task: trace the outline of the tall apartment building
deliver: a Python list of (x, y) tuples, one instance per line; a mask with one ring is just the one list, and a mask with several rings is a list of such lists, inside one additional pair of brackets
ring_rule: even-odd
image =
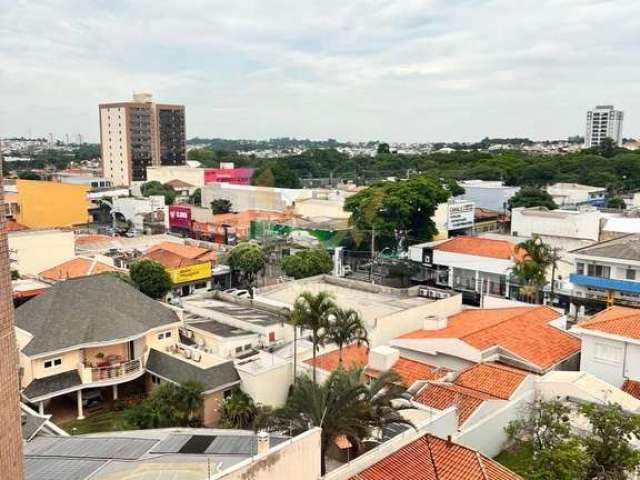
[(0, 423), (2, 427), (0, 431), (0, 477), (19, 480), (23, 478), (23, 462), (21, 422), (21, 416), (19, 404), (18, 357), (14, 331), (12, 290), (10, 278), (9, 253), (5, 226), (6, 220), (3, 197), (1, 156), (0, 152)]
[(99, 104), (99, 110), (103, 176), (110, 180), (115, 186), (128, 185), (134, 181), (145, 181), (147, 166), (165, 166), (186, 165), (185, 109), (183, 105), (158, 104), (153, 102), (150, 94), (142, 93), (133, 95), (132, 101), (115, 103)]
[(613, 105), (600, 105), (587, 112), (586, 121), (585, 148), (589, 148), (599, 146), (601, 141), (605, 138), (611, 138), (618, 146), (622, 146), (622, 131), (624, 112), (619, 110), (615, 110)]

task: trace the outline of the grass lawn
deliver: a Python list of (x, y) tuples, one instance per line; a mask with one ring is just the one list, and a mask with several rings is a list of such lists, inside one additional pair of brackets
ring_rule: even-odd
[(59, 426), (72, 435), (113, 431), (122, 430), (126, 430), (127, 426), (124, 421), (124, 410), (120, 411), (112, 411), (96, 414), (81, 420), (74, 420), (60, 424)]
[(527, 472), (531, 463), (532, 449), (529, 445), (525, 445), (520, 448), (512, 447), (503, 451), (493, 459), (526, 479), (527, 477)]

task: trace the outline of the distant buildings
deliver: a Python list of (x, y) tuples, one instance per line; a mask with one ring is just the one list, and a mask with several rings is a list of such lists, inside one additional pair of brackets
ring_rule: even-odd
[(202, 187), (207, 184), (214, 183), (227, 183), (243, 185), (250, 185), (254, 170), (253, 168), (241, 167), (235, 167), (234, 162), (221, 162), (219, 168), (206, 168), (183, 166), (152, 166), (147, 168), (146, 177), (148, 181), (156, 180), (162, 183), (168, 183), (172, 181), (177, 180), (190, 184), (196, 187)]
[(624, 112), (619, 110), (615, 110), (613, 105), (598, 105), (592, 110), (587, 111), (586, 120), (585, 147), (588, 148), (599, 146), (602, 140), (606, 138), (612, 138), (617, 146), (622, 146), (622, 132)]
[(606, 188), (594, 186), (572, 183), (556, 183), (546, 187), (546, 190), (553, 199), (556, 204), (561, 207), (574, 207), (586, 205), (597, 206), (604, 206), (606, 202), (607, 192)]
[(458, 183), (460, 186), (465, 189), (465, 193), (455, 198), (467, 200), (474, 202), (476, 208), (482, 208), (501, 212), (508, 209), (508, 200), (519, 191), (521, 187), (513, 186), (508, 186), (500, 181), (467, 180)]
[(100, 129), (103, 166), (103, 175), (115, 185), (128, 185), (133, 181), (146, 181), (146, 168), (150, 166), (171, 166), (186, 165), (185, 109), (183, 105), (153, 104), (151, 94), (135, 94), (130, 102), (99, 104)]

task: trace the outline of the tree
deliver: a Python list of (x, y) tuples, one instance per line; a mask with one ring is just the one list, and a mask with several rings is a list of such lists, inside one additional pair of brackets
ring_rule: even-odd
[(197, 206), (201, 206), (201, 189), (197, 188), (190, 197), (190, 203)]
[(626, 204), (624, 200), (622, 198), (618, 197), (612, 197), (614, 198), (609, 198), (607, 202), (607, 208), (615, 209), (619, 209), (621, 210), (626, 209)]
[(214, 199), (210, 204), (211, 209), (213, 214), (220, 214), (229, 213), (232, 208), (232, 204), (229, 200), (220, 198), (218, 199)]
[(206, 148), (195, 148), (188, 150), (187, 155), (188, 159), (192, 161), (196, 161), (205, 164), (209, 164), (215, 159), (215, 153), (212, 149), (204, 147)]
[(278, 429), (290, 431), (296, 435), (307, 430), (311, 427), (321, 427), (321, 475), (326, 474), (326, 457), (329, 447), (339, 436), (344, 436), (350, 441), (357, 454), (361, 449), (363, 442), (375, 432), (380, 434), (380, 428), (393, 423), (412, 424), (402, 417), (392, 402), (398, 395), (397, 375), (393, 372), (386, 372), (369, 386), (363, 384), (363, 368), (345, 370), (340, 368), (331, 373), (327, 381), (320, 385), (307, 376), (300, 377), (294, 386), (284, 407), (273, 412), (272, 426)]
[(282, 188), (290, 188), (294, 189), (301, 188), (301, 185), (298, 176), (295, 171), (288, 166), (285, 159), (281, 159), (267, 162), (261, 165), (255, 170), (253, 178), (253, 184), (259, 186)]
[(173, 204), (177, 194), (172, 186), (165, 184), (163, 184), (158, 181), (151, 181), (143, 184), (141, 188), (141, 192), (143, 196), (148, 197), (154, 195), (161, 195), (165, 197), (165, 203), (169, 205)]
[(579, 411), (589, 420), (591, 427), (591, 434), (583, 437), (581, 442), (590, 460), (588, 471), (586, 478), (591, 479), (614, 480), (626, 480), (631, 472), (637, 472), (640, 462), (640, 452), (630, 443), (640, 437), (640, 416), (625, 412), (618, 404), (600, 405), (587, 403), (580, 406)]
[(396, 238), (398, 234), (409, 232), (410, 236), (417, 241), (430, 241), (437, 232), (432, 218), (439, 204), (447, 201), (449, 193), (438, 180), (423, 175), (402, 181), (385, 181), (374, 184), (368, 188), (346, 199), (344, 206), (345, 211), (352, 212), (350, 221), (354, 228), (354, 236), (360, 243), (367, 233), (375, 230), (375, 234), (380, 236), (380, 246), (396, 244)]
[(597, 147), (597, 151), (599, 155), (606, 158), (610, 158), (614, 156), (616, 152), (617, 148), (617, 143), (611, 138), (607, 137), (602, 139)]
[(323, 248), (315, 248), (305, 250), (284, 258), (281, 263), (282, 268), (287, 276), (299, 279), (322, 274), (330, 272), (333, 267), (333, 260), (327, 251)]
[(543, 190), (533, 187), (524, 187), (509, 200), (509, 209), (520, 207), (532, 208), (533, 207), (544, 207), (550, 210), (558, 209), (557, 205), (554, 201), (550, 194)]
[(369, 344), (367, 331), (362, 318), (358, 312), (352, 309), (335, 308), (329, 316), (329, 322), (326, 335), (327, 340), (336, 344), (339, 350), (339, 365), (342, 365), (343, 359), (342, 353), (343, 347), (355, 343), (359, 346), (363, 344)]
[(512, 277), (516, 279), (520, 286), (520, 292), (527, 296), (534, 297), (537, 303), (540, 290), (547, 284), (547, 271), (549, 267), (555, 266), (556, 258), (556, 253), (550, 245), (543, 242), (539, 236), (534, 235), (532, 239), (517, 244), (515, 248), (515, 254), (519, 257), (511, 271)]
[(313, 345), (313, 382), (316, 383), (316, 357), (320, 346), (324, 344), (326, 330), (329, 322), (329, 317), (336, 308), (333, 295), (326, 291), (321, 291), (316, 294), (309, 292), (302, 292), (295, 300), (291, 314), (292, 323), (296, 326), (311, 331), (311, 341)]
[(250, 292), (253, 298), (253, 289), (257, 273), (264, 269), (265, 262), (263, 249), (257, 244), (248, 242), (242, 242), (235, 246), (228, 255), (228, 264), (232, 270), (240, 273), (243, 282), (245, 286)]
[(377, 147), (377, 154), (389, 154), (390, 152), (390, 147), (388, 143), (379, 143)]
[(200, 413), (203, 405), (202, 392), (202, 387), (198, 382), (189, 381), (180, 386), (167, 382), (160, 385), (143, 401), (125, 411), (124, 416), (126, 423), (134, 428), (141, 429), (176, 427), (198, 426)]
[(18, 177), (19, 179), (28, 180), (41, 180), (41, 176), (37, 173), (32, 171), (21, 171), (19, 172), (18, 173)]
[(172, 289), (172, 282), (170, 276), (161, 264), (155, 261), (147, 259), (141, 259), (131, 264), (129, 268), (130, 277), (133, 281), (137, 285), (141, 292), (154, 299), (162, 299)]
[(240, 390), (236, 390), (224, 400), (220, 408), (221, 418), (221, 423), (224, 428), (243, 429), (247, 429), (252, 426), (256, 416), (257, 410), (253, 400), (245, 393)]

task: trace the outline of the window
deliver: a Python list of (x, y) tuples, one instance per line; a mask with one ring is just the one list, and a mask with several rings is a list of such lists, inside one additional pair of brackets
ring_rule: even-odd
[(610, 278), (610, 267), (606, 266), (589, 264), (588, 267), (588, 275), (590, 276), (602, 278)]
[(252, 344), (246, 344), (245, 346), (244, 344), (244, 348), (245, 352), (246, 350), (250, 350), (252, 346), (250, 345)]
[(55, 359), (51, 359), (44, 361), (44, 368), (54, 368), (62, 365), (62, 358), (53, 358)]
[(576, 273), (580, 275), (584, 275), (584, 263), (583, 263), (580, 262), (576, 263)]
[(235, 348), (235, 352), (237, 353), (241, 353), (242, 351), (242, 346), (239, 346)]
[(623, 348), (614, 345), (601, 343), (596, 343), (595, 348), (595, 353), (594, 357), (597, 360), (614, 363), (622, 363)]
[(161, 383), (161, 379), (158, 377), (154, 375), (151, 375), (151, 380), (152, 384), (156, 385), (160, 385)]
[(165, 331), (167, 332), (162, 332), (157, 335), (158, 340), (161, 340), (169, 338), (172, 336), (172, 332), (170, 331)]
[(636, 270), (634, 269), (630, 269), (630, 268), (626, 270), (626, 279), (629, 280), (636, 280)]
[(275, 332), (269, 332), (268, 336), (268, 340), (270, 344), (271, 343), (275, 342), (276, 338), (275, 336)]

